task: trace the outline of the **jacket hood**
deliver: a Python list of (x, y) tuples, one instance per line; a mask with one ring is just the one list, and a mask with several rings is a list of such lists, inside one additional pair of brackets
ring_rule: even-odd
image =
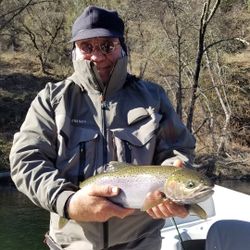
[(95, 65), (91, 61), (83, 60), (73, 60), (73, 64), (75, 72), (70, 78), (72, 80), (78, 85), (79, 85), (81, 89), (91, 93), (100, 92), (108, 96), (117, 91), (123, 86), (126, 80), (127, 74), (127, 55), (118, 60), (113, 69), (111, 73), (110, 80), (104, 85), (98, 73)]

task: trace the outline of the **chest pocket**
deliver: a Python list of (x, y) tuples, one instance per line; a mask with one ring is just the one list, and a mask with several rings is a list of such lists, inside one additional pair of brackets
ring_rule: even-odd
[(114, 159), (118, 161), (124, 161), (129, 163), (138, 164), (147, 164), (152, 162), (155, 148), (156, 141), (156, 137), (155, 133), (159, 126), (162, 115), (155, 113), (151, 109), (147, 110), (143, 108), (135, 108), (137, 109), (130, 110), (128, 114), (127, 119), (128, 126), (125, 128), (120, 128), (111, 130), (113, 139)]
[(93, 166), (95, 166), (96, 157), (97, 151), (97, 142), (99, 135), (97, 131), (92, 129), (85, 128), (79, 127), (74, 127), (71, 132), (67, 137), (67, 143), (66, 147), (65, 154), (60, 158), (65, 159), (64, 167), (61, 171), (66, 175), (71, 182), (76, 183), (83, 181), (86, 178), (92, 175), (94, 171)]

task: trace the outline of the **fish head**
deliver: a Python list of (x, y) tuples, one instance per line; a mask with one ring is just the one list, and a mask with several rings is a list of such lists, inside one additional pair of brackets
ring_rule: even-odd
[(200, 202), (205, 200), (210, 197), (214, 193), (213, 189), (214, 185), (212, 181), (206, 176), (198, 172), (198, 171), (185, 168), (179, 168), (170, 175), (167, 179), (164, 185), (164, 193), (168, 199), (180, 204), (192, 204)]

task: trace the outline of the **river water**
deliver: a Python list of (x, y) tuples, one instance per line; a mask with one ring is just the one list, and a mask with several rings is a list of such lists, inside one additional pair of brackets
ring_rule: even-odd
[(46, 231), (48, 231), (49, 219), (48, 212), (41, 209), (32, 204), (26, 197), (15, 189), (13, 185), (9, 184), (0, 185), (0, 250), (44, 250), (48, 249), (43, 242), (43, 237)]
[[(0, 250), (44, 250), (48, 249), (43, 242), (44, 235), (48, 230), (49, 220), (49, 216), (48, 212), (41, 209), (32, 204), (24, 195), (17, 191), (12, 184), (4, 184), (4, 185), (0, 183)], [(225, 181), (219, 185), (231, 188), (235, 190), (250, 194), (250, 182), (230, 181)]]

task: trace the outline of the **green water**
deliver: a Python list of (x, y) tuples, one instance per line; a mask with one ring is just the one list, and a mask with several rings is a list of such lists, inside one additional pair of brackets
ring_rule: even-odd
[(49, 216), (48, 212), (41, 209), (32, 204), (24, 195), (17, 191), (14, 187), (9, 184), (5, 185), (6, 186), (0, 185), (0, 250), (44, 250), (48, 249), (43, 242), (43, 238), (44, 234), (48, 231), (49, 221)]

